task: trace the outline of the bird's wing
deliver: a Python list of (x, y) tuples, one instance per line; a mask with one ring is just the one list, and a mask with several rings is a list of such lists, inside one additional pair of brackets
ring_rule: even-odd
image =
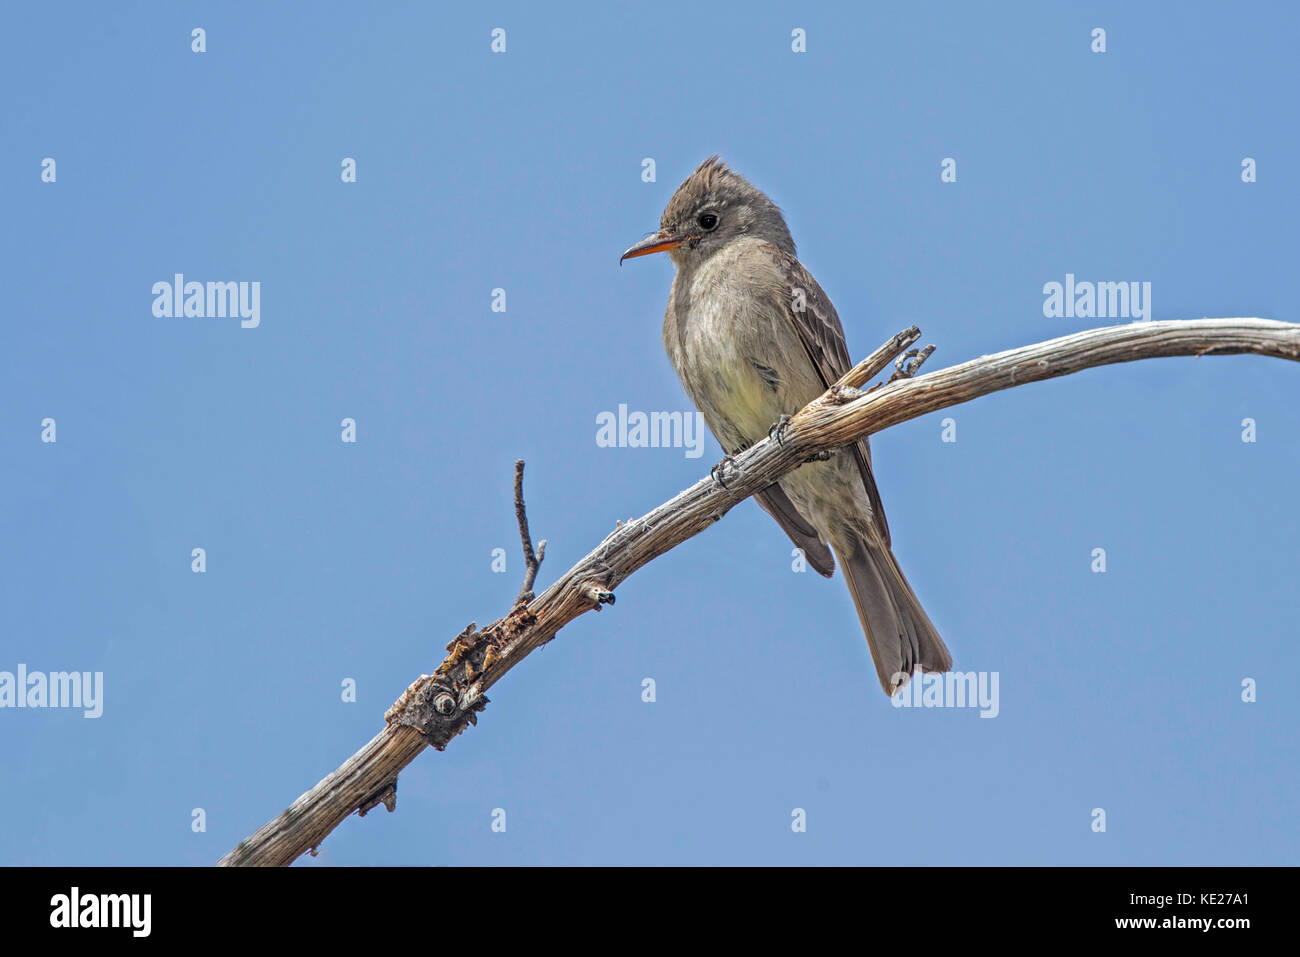
[(775, 484), (753, 496), (760, 506), (775, 519), (796, 546), (802, 550), (807, 561), (818, 573), (828, 578), (833, 575), (835, 564), (831, 549), (820, 540), (816, 531), (797, 511), (779, 484)]
[[(834, 306), (814, 278), (796, 258), (773, 245), (765, 244), (765, 249), (785, 276), (787, 288), (786, 312), (825, 388), (829, 387), (852, 367), (842, 326)], [(865, 438), (852, 446), (877, 525), (886, 546), (890, 546), (891, 540), (882, 502), (870, 466), (869, 441)]]

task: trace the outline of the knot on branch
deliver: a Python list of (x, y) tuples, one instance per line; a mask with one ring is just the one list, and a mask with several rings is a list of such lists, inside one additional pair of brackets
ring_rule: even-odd
[(538, 621), (536, 615), (523, 606), (482, 631), (472, 622), (447, 645), (447, 656), (432, 675), (423, 675), (411, 685), (385, 714), (386, 723), (410, 726), (421, 732), (430, 745), (440, 751), (468, 725), (476, 725), (478, 713), (486, 707), (489, 700), (478, 692), (476, 684), (491, 668), (509, 655), (512, 643)]
[[(476, 696), (465, 707), (461, 707), (461, 697), (453, 686), (439, 680), (434, 676), (424, 675), (411, 685), (385, 715), (387, 724), (411, 727), (419, 732), (429, 745), (440, 751), (469, 725), (477, 723), (477, 714), (483, 710), (489, 702), (485, 696)], [(384, 798), (386, 791), (382, 790), (371, 802), (367, 810)], [(395, 803), (395, 786), (392, 798)]]

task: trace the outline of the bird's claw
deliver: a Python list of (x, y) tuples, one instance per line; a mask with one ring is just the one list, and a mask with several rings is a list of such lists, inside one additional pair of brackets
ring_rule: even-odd
[(719, 486), (725, 489), (728, 487), (725, 480), (725, 473), (728, 468), (739, 471), (736, 467), (734, 458), (729, 455), (725, 455), (722, 459), (710, 469), (710, 474), (712, 479)]
[(779, 446), (784, 446), (785, 442), (785, 435), (791, 418), (783, 413), (778, 420), (768, 431), (768, 437), (775, 440)]

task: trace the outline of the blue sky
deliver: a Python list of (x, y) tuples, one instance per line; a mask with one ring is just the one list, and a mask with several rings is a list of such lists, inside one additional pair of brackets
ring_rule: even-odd
[[(508, 4), (10, 6), (0, 29), (7, 339), (0, 361), (0, 670), (103, 672), (103, 712), (0, 708), (2, 864), (210, 864), (373, 736), (387, 707), (465, 625), (504, 614), (522, 576), (510, 496), (512, 461), (523, 457), (533, 535), (549, 540), (543, 586), (613, 529), (700, 478), (720, 451), (597, 446), (601, 411), (689, 409), (658, 338), (672, 267), (663, 256), (617, 265), (620, 252), (648, 232), (680, 179), (715, 151), (782, 204), (803, 259), (837, 305), (855, 358), (913, 322), (938, 346), (931, 368), (1116, 320), (1045, 318), (1045, 282), (1150, 281), (1154, 319), (1242, 316), (1297, 320), (1297, 29), (1292, 4), (657, 4), (629, 7)], [(1295, 864), (1296, 703), (1300, 379), (1293, 363), (1230, 356), (1119, 365), (997, 394), (874, 437), (874, 460), (899, 559), (962, 670), (999, 674), (999, 710), (893, 708), (881, 692), (844, 583), (792, 571), (789, 541), (752, 502), (621, 585), (616, 607), (577, 621), (497, 684), (478, 727), (402, 774), (396, 813), (348, 819), (310, 864)], [(259, 282), (261, 321), (154, 317), (152, 285), (179, 272), (191, 280)], [(957, 442), (941, 442), (942, 418), (955, 418)], [(1093, 28), (1106, 29), (1106, 53), (1090, 51)], [(192, 28), (206, 30), (206, 53), (191, 52)], [(340, 441), (342, 419), (356, 420), (357, 442)]]

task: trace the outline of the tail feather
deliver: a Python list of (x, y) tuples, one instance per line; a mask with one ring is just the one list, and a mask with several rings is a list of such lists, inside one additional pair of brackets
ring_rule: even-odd
[(882, 687), (890, 697), (905, 684), (916, 666), (926, 672), (942, 672), (951, 669), (952, 660), (947, 648), (913, 592), (890, 549), (884, 543), (859, 539), (852, 555), (836, 552), (855, 604)]

